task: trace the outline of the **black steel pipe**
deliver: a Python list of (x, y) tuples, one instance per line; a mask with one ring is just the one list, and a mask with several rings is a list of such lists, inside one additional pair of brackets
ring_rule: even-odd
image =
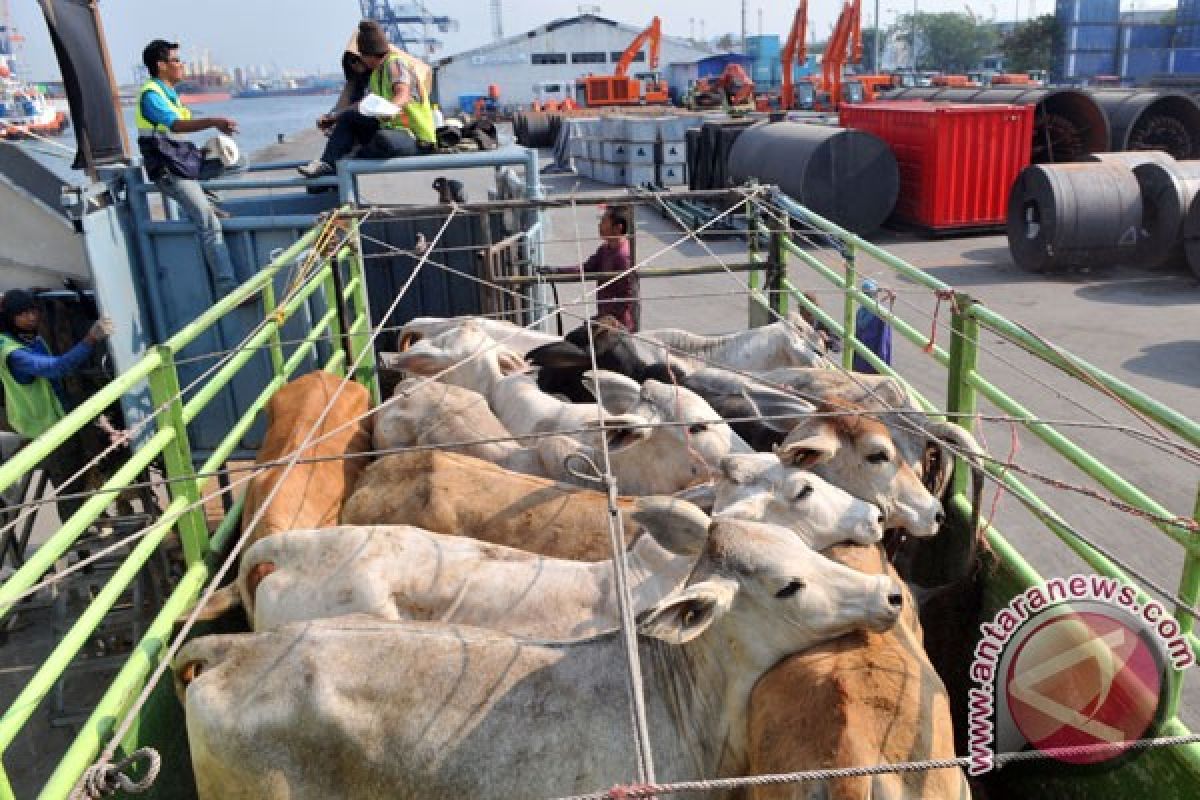
[(1133, 173), (1139, 184), (1143, 201), (1142, 238), (1139, 244), (1139, 265), (1150, 267), (1176, 268), (1188, 263), (1184, 238), (1184, 223), (1194, 199), (1200, 191), (1200, 162), (1167, 162), (1155, 160), (1134, 166)]
[(1033, 165), (1022, 171), (1012, 189), (1009, 200), (1007, 227), (1008, 243), (1014, 262), (1024, 269), (1039, 272), (1059, 271), (1075, 265), (1106, 266), (1135, 261), (1142, 223), (1142, 202), (1140, 188), (1132, 172), (1121, 164), (1076, 164)]
[(1088, 92), (1092, 99), (1103, 108), (1109, 119), (1111, 135), (1109, 149), (1113, 151), (1138, 150), (1161, 150), (1180, 160), (1200, 157), (1200, 107), (1193, 98), (1183, 92), (1139, 89), (1095, 89)]
[(737, 184), (752, 179), (777, 185), (781, 190), (812, 211), (857, 234), (866, 234), (878, 229), (893, 211), (899, 190), (899, 171), (895, 157), (886, 142), (865, 131), (782, 121), (758, 123), (743, 131), (733, 145), (728, 166), (730, 178)]
[(1080, 160), (1089, 153), (1109, 150), (1109, 123), (1105, 112), (1098, 103), (1082, 91), (1068, 88), (1032, 88), (1025, 87), (985, 88), (952, 88), (920, 87), (891, 91), (886, 99), (908, 99), (980, 104), (1035, 105), (1035, 121), (1032, 142), (1032, 159), (1034, 163), (1060, 163)]

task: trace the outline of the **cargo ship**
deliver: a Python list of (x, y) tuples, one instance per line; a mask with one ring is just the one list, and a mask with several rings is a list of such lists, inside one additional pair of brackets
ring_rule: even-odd
[(340, 93), (343, 81), (326, 81), (320, 80), (303, 84), (293, 80), (287, 81), (256, 82), (239, 89), (233, 92), (233, 97), (240, 99), (255, 99), (277, 97), (288, 97), (330, 95)]
[(183, 104), (189, 106), (229, 101), (233, 95), (228, 76), (222, 72), (211, 71), (203, 74), (191, 75), (175, 87)]

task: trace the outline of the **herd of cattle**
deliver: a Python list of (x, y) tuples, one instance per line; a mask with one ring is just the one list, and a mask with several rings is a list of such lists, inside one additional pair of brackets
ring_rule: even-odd
[[(186, 716), (194, 772), (201, 799), (373, 797), (470, 798), (561, 797), (632, 781), (636, 760), (615, 585), (612, 524), (622, 532), (658, 783), (954, 757), (948, 691), (927, 657), (913, 595), (881, 540), (934, 538), (945, 521), (941, 499), (958, 454), (974, 464), (979, 448), (967, 432), (924, 416), (894, 380), (839, 371), (825, 359), (820, 338), (799, 318), (717, 338), (664, 330), (632, 335), (601, 322), (562, 339), (488, 319), (423, 319), (406, 325), (392, 363), (408, 376), (373, 414), (365, 388), (320, 371), (291, 382), (271, 399), (261, 461), (275, 464), (255, 475), (242, 516), (248, 533), (236, 580), (211, 599), (207, 617), (241, 606), (252, 632), (199, 637), (184, 646), (173, 665)], [(941, 769), (746, 789), (752, 798), (966, 798), (971, 792), (961, 770)], [(611, 515), (605, 464), (620, 494)], [(278, 466), (299, 450), (299, 464)]]

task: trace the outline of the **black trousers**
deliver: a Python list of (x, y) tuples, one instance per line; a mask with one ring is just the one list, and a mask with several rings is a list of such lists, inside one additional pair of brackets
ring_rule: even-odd
[(332, 165), (347, 155), (358, 145), (365, 145), (380, 129), (380, 123), (378, 119), (364, 115), (355, 110), (348, 110), (339, 114), (320, 160)]

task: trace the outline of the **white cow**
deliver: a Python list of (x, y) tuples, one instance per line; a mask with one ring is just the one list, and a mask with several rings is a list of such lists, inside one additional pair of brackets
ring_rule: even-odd
[(845, 540), (867, 545), (878, 542), (882, 536), (885, 518), (879, 508), (854, 496), (812, 473), (797, 469), (784, 468), (777, 457), (771, 454), (727, 456), (721, 463), (721, 478), (715, 486), (714, 516), (728, 516), (784, 526), (794, 531), (817, 549), (822, 550), (837, 543), (832, 537), (841, 536)]
[(694, 368), (709, 366), (724, 366), (747, 371), (769, 370), (787, 367), (828, 367), (832, 365), (826, 357), (824, 344), (819, 334), (798, 315), (793, 313), (787, 319), (763, 326), (721, 335), (700, 335), (678, 329), (665, 329), (645, 331), (637, 335), (664, 344), (675, 357), (693, 357), (690, 362)]
[[(620, 492), (631, 495), (668, 494), (712, 478), (722, 457), (731, 453), (754, 452), (701, 397), (685, 388), (648, 380), (643, 387), (625, 376), (601, 371), (590, 377), (594, 391), (605, 403), (577, 404), (564, 402), (541, 391), (532, 377), (522, 373), (515, 354), (501, 352), (489, 336), (470, 322), (456, 329), (415, 344), (395, 362), (400, 368), (425, 376), (443, 373), (442, 380), (483, 393), (501, 424), (515, 436), (562, 431), (594, 449), (600, 447), (596, 433), (575, 434), (583, 428), (594, 432), (601, 414), (605, 420), (612, 467)], [(563, 455), (561, 447), (545, 453), (550, 445), (538, 445), (543, 462)], [(587, 455), (598, 465), (602, 458), (590, 450)], [(550, 468), (551, 476), (558, 477), (557, 466)]]
[(397, 334), (398, 350), (405, 351), (419, 340), (431, 338), (459, 328), (469, 321), (483, 330), (505, 348), (524, 356), (531, 350), (546, 344), (563, 341), (559, 336), (519, 326), (505, 320), (477, 317), (464, 316), (450, 318), (428, 317), (418, 317), (406, 323)]
[[(274, 632), (203, 637), (185, 645), (173, 663), (184, 700), (192, 762), (200, 800), (307, 800), (385, 796), (394, 798), (508, 800), (514, 797), (551, 797), (595, 791), (629, 779), (634, 758), (621, 639), (614, 633), (569, 642), (533, 640), (465, 626), (345, 617), (286, 626)], [(713, 522), (704, 551), (685, 584), (639, 616), (639, 644), (657, 779), (671, 781), (743, 775), (748, 766), (747, 709), (755, 682), (781, 659), (855, 629), (889, 630), (903, 605), (901, 586), (889, 577), (864, 575), (819, 555), (786, 529), (724, 518)]]

